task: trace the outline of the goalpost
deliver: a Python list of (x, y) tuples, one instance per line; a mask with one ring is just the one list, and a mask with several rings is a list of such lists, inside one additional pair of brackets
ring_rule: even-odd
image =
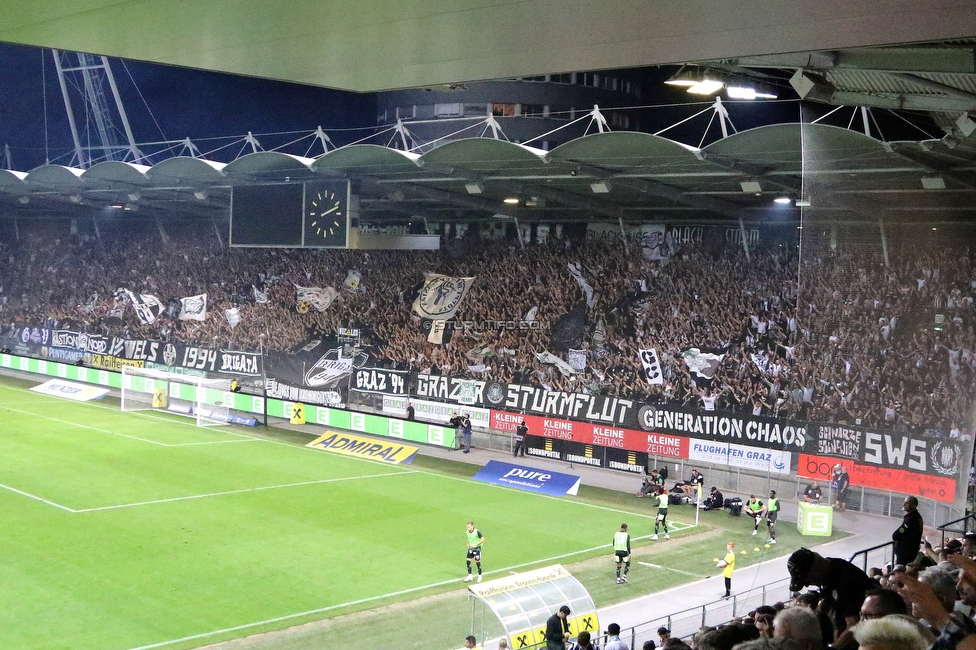
[(171, 373), (162, 370), (128, 366), (123, 366), (121, 376), (121, 411), (160, 410), (195, 418), (197, 425), (202, 427), (226, 425), (230, 423), (230, 413), (234, 395), (230, 390), (231, 379), (216, 379)]

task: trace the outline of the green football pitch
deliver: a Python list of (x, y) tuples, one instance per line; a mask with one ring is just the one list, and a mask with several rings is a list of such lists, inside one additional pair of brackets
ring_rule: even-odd
[[(653, 509), (633, 502), (626, 509), (569, 498), (554, 498), (475, 482), (463, 476), (410, 465), (392, 465), (336, 455), (303, 446), (311, 437), (287, 431), (227, 427), (199, 428), (189, 419), (155, 412), (122, 413), (114, 401), (76, 403), (29, 392), (22, 381), (2, 379), (0, 387), (0, 648), (86, 649), (190, 648), (440, 593), (463, 592), (465, 522), (472, 519), (486, 535), (484, 561), (487, 579), (555, 563), (570, 563), (607, 554), (612, 533), (626, 520), (637, 539), (652, 533)], [(470, 616), (462, 606), (458, 619)]]

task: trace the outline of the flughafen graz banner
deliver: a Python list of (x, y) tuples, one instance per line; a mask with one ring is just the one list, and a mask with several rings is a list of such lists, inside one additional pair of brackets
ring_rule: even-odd
[(239, 352), (168, 342), (107, 337), (57, 329), (22, 327), (0, 332), (0, 343), (16, 354), (119, 371), (122, 365), (159, 366), (188, 373), (217, 373), (245, 377), (260, 377), (263, 363), (269, 397), (342, 408), (349, 389), (395, 396), (401, 401), (440, 402), (461, 413), (466, 407), (484, 414), (476, 425), (511, 433), (523, 418), (529, 430), (528, 454), (638, 473), (648, 466), (649, 459), (679, 459), (737, 467), (830, 482), (833, 466), (840, 462), (849, 474), (852, 485), (901, 491), (950, 502), (965, 483), (956, 479), (969, 468), (973, 441), (935, 430), (887, 431), (834, 423), (796, 421), (737, 413), (689, 409), (647, 404), (617, 397), (550, 391), (542, 387), (355, 367), (353, 360), (342, 356), (341, 351), (317, 349), (298, 354)]

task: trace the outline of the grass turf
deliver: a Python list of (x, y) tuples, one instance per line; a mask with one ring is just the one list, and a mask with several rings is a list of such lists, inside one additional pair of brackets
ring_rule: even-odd
[[(391, 640), (410, 648), (409, 638), (426, 647), (455, 647), (469, 628), (470, 607), (464, 594), (464, 523), (471, 518), (486, 536), (484, 559), (487, 580), (519, 570), (559, 562), (572, 567), (600, 606), (714, 573), (711, 556), (723, 550), (726, 526), (734, 523), (748, 539), (747, 520), (724, 517), (714, 525), (692, 529), (693, 509), (671, 508), (677, 527), (671, 544), (686, 536), (701, 542), (669, 547), (666, 560), (659, 545), (638, 548), (634, 559), (678, 568), (682, 571), (634, 569), (628, 586), (615, 585), (608, 541), (623, 520), (636, 539), (652, 534), (654, 508), (625, 494), (584, 488), (580, 497), (559, 499), (469, 481), (473, 467), (424, 457), (404, 467), (375, 463), (304, 448), (309, 436), (288, 431), (229, 428), (201, 429), (185, 418), (155, 413), (122, 413), (113, 404), (67, 402), (26, 391), (22, 382), (3, 379), (0, 385), (0, 517), (6, 533), (0, 537), (0, 645), (5, 648), (189, 648), (333, 617), (328, 623), (250, 642), (255, 647), (323, 647), (323, 634), (333, 643), (363, 639), (363, 623), (377, 631), (391, 626), (369, 613), (339, 616), (393, 604), (404, 610)], [(797, 534), (782, 526), (781, 539)], [(787, 541), (769, 552), (797, 546)], [(373, 644), (383, 637), (367, 632)]]

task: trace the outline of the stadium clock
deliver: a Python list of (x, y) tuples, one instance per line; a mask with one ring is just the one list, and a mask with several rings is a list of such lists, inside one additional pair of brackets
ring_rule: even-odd
[(314, 185), (310, 184), (306, 187), (305, 210), (305, 232), (304, 245), (312, 247), (347, 247), (347, 224), (348, 220), (347, 207), (347, 183), (326, 185)]

